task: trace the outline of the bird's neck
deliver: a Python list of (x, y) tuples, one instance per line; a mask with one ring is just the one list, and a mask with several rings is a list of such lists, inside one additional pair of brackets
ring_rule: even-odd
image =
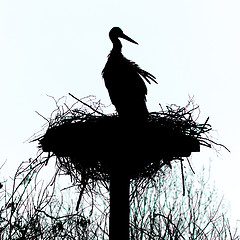
[(119, 39), (117, 38), (113, 38), (115, 39), (111, 39), (113, 44), (113, 49), (112, 50), (113, 52), (117, 52), (121, 53), (122, 45)]

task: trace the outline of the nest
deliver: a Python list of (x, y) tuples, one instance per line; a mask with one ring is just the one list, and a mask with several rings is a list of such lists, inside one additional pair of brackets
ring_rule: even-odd
[(214, 142), (209, 139), (208, 134), (212, 127), (207, 123), (208, 119), (202, 124), (197, 123), (193, 116), (197, 113), (199, 114), (199, 109), (191, 99), (186, 107), (180, 107), (176, 105), (168, 105), (165, 110), (160, 106), (160, 112), (151, 112), (146, 122), (139, 122), (131, 116), (129, 116), (129, 121), (121, 121), (116, 114), (107, 115), (102, 113), (101, 106), (101, 102), (88, 99), (89, 103), (86, 103), (70, 94), (76, 100), (80, 107), (58, 106), (57, 111), (54, 116), (48, 122), (48, 128), (45, 134), (39, 138), (40, 148), (45, 152), (52, 152), (57, 158), (57, 164), (59, 168), (69, 175), (76, 181), (80, 178), (95, 181), (108, 181), (112, 172), (116, 170), (123, 171), (124, 176), (127, 174), (131, 179), (138, 179), (150, 177), (157, 173), (165, 164), (171, 166), (171, 161), (177, 159), (183, 159), (183, 157), (189, 157), (191, 153), (200, 151), (200, 145), (211, 147)]

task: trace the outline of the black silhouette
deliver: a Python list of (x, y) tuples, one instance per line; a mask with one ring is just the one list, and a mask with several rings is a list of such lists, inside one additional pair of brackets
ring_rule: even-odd
[[(200, 152), (200, 145), (210, 147), (214, 142), (206, 137), (211, 128), (207, 121), (203, 124), (196, 123), (192, 118), (192, 114), (196, 107), (191, 110), (180, 106), (172, 105), (167, 107), (166, 111), (156, 112), (149, 113), (147, 122), (136, 127), (128, 128), (123, 124), (119, 120), (118, 116), (112, 115), (99, 114), (98, 110), (92, 113), (87, 110), (83, 111), (83, 107), (72, 109), (67, 107), (67, 111), (58, 113), (55, 119), (51, 119), (47, 132), (39, 139), (42, 151), (52, 153), (57, 157), (57, 165), (77, 183), (80, 188), (78, 206), (85, 191), (90, 191), (96, 182), (109, 183), (110, 197), (109, 236), (109, 240), (128, 240), (130, 235), (129, 231), (130, 199), (134, 195), (130, 190), (130, 181), (133, 179), (139, 183), (139, 187), (143, 189), (145, 180), (151, 179), (165, 164), (170, 165), (172, 160), (179, 159), (190, 156), (192, 152)], [(87, 108), (91, 111), (99, 106), (94, 103)], [(79, 103), (84, 104), (80, 99)], [(189, 102), (187, 106), (192, 106)]]
[(144, 82), (145, 79), (150, 85), (151, 81), (157, 83), (153, 75), (143, 70), (134, 62), (129, 60), (122, 55), (121, 51), (122, 45), (119, 39), (120, 37), (135, 44), (139, 44), (124, 34), (122, 30), (118, 27), (114, 27), (109, 31), (109, 36), (113, 44), (113, 48), (108, 57), (108, 60), (102, 72), (102, 75), (109, 93), (110, 98), (118, 113), (121, 118), (132, 116), (135, 118), (145, 119), (148, 115), (148, 110), (146, 104), (147, 87)]
[[(120, 28), (115, 27), (110, 30), (109, 36), (113, 44), (113, 48), (109, 55), (108, 60), (102, 74), (112, 102), (115, 106), (119, 116), (103, 114), (97, 110), (99, 105), (94, 102), (88, 105), (70, 94), (75, 99), (90, 109), (83, 111), (82, 108), (72, 110), (68, 108), (66, 113), (56, 115), (56, 121), (52, 120), (49, 128), (44, 136), (39, 139), (43, 151), (54, 153), (58, 160), (60, 168), (80, 183), (81, 189), (76, 211), (89, 183), (100, 181), (109, 183), (110, 197), (109, 236), (109, 240), (129, 240), (130, 192), (130, 181), (133, 179), (142, 183), (142, 179), (149, 179), (165, 165), (171, 166), (171, 161), (177, 159), (181, 160), (182, 179), (183, 175), (182, 158), (191, 156), (191, 152), (200, 152), (200, 145), (210, 147), (214, 142), (206, 137), (206, 133), (211, 130), (211, 126), (207, 124), (208, 118), (204, 124), (197, 124), (192, 117), (192, 112), (198, 108), (193, 105), (193, 109), (188, 110), (189, 102), (186, 108), (175, 105), (168, 106), (166, 111), (155, 112), (149, 113), (146, 104), (147, 88), (144, 81), (149, 83), (153, 82), (157, 83), (153, 75), (143, 70), (135, 63), (125, 58), (121, 52), (122, 46), (119, 38), (123, 38), (133, 43), (138, 43), (125, 35)], [(143, 121), (144, 124), (135, 124)]]

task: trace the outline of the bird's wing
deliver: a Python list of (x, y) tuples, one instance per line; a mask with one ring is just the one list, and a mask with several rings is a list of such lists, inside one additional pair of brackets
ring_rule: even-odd
[(151, 84), (151, 80), (152, 81), (157, 84), (158, 84), (156, 80), (154, 79), (156, 79), (155, 76), (154, 76), (148, 72), (140, 68), (139, 65), (134, 62), (130, 60), (126, 59), (128, 61), (129, 61), (137, 73), (146, 81), (150, 84)]

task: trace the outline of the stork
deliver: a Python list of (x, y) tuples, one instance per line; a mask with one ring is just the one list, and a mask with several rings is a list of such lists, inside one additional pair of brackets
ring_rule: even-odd
[(122, 45), (119, 38), (122, 38), (126, 40), (135, 44), (139, 44), (138, 43), (123, 33), (123, 31), (118, 27), (113, 27), (109, 33), (109, 37), (113, 44), (113, 48), (108, 56), (107, 62), (102, 72), (102, 75), (112, 103), (115, 107), (121, 119), (132, 117), (142, 120), (147, 118), (148, 114), (148, 110), (146, 104), (147, 87), (146, 86), (144, 80), (150, 84), (152, 81), (157, 83), (154, 76), (146, 71), (141, 69), (136, 63), (128, 59), (123, 56), (121, 51)]

